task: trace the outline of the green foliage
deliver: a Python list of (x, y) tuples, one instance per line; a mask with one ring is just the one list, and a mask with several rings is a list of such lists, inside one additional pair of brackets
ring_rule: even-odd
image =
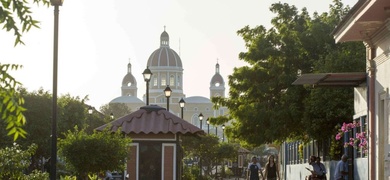
[[(319, 14), (315, 13), (312, 18), (304, 7), (300, 13), (296, 8), (285, 3), (276, 3), (271, 5), (270, 10), (277, 15), (271, 20), (272, 26), (268, 31), (264, 26), (257, 26), (253, 28), (246, 26), (237, 32), (244, 40), (248, 51), (239, 53), (239, 58), (250, 65), (235, 68), (233, 74), (229, 76), (229, 98), (216, 97), (212, 99), (212, 103), (228, 107), (230, 115), (227, 119), (232, 119), (231, 126), (226, 128), (226, 132), (230, 139), (245, 143), (250, 146), (255, 146), (267, 143), (279, 142), (289, 139), (328, 139), (333, 135), (334, 125), (353, 116), (353, 93), (352, 88), (314, 88), (307, 86), (296, 86), (291, 84), (296, 80), (300, 73), (357, 72), (365, 72), (364, 47), (361, 43), (351, 43), (335, 44), (331, 34), (334, 28), (341, 19), (341, 15), (348, 12), (348, 7), (344, 8), (340, 0), (335, 0), (328, 13)], [(213, 120), (218, 123), (227, 120)]]
[(198, 157), (201, 159), (204, 170), (206, 175), (211, 176), (212, 172), (212, 168), (224, 160), (235, 160), (238, 155), (238, 150), (239, 146), (234, 144), (224, 143), (220, 143), (218, 138), (214, 135), (207, 135), (203, 136), (199, 136), (195, 137), (191, 136), (184, 136), (182, 139), (182, 144), (183, 150), (187, 159), (193, 159), (194, 157)]
[[(22, 33), (27, 32), (33, 27), (39, 28), (39, 21), (33, 19), (32, 14), (31, 8), (29, 6), (30, 4), (35, 3), (38, 5), (42, 4), (43, 5), (49, 6), (49, 0), (33, 0), (33, 2), (28, 2), (24, 0), (23, 1), (19, 0), (0, 0), (0, 24), (3, 24), (3, 29), (7, 31), (13, 31), (16, 37), (14, 45), (21, 44), (25, 44), (21, 39)], [(19, 23), (22, 26), (18, 26)], [(21, 27), (21, 32), (20, 30)]]
[[(26, 123), (23, 128), (27, 133), (26, 138), (18, 139), (17, 142), (23, 146), (26, 146), (32, 143), (37, 144), (38, 148), (32, 159), (33, 163), (36, 167), (39, 159), (50, 157), (50, 142), (52, 114), (52, 94), (42, 89), (33, 92), (29, 92), (23, 88), (19, 88), (20, 95), (25, 101), (24, 107), (27, 109), (23, 113), (26, 118)], [(59, 97), (58, 98), (58, 115), (59, 113), (57, 124), (59, 128), (57, 131), (60, 136), (58, 137), (62, 138), (63, 133), (70, 129), (73, 129), (74, 125), (78, 125), (82, 127), (90, 126), (86, 123), (102, 122), (103, 117), (96, 116), (90, 117), (87, 113), (87, 107), (84, 103), (85, 99), (81, 99), (78, 97), (72, 97), (69, 95), (64, 95)], [(13, 143), (2, 133), (2, 140), (0, 144), (0, 147), (5, 147)], [(99, 126), (103, 124), (105, 123), (100, 123)]]
[(28, 174), (29, 175), (24, 175), (24, 178), (21, 179), (28, 180), (40, 180), (49, 179), (49, 174), (46, 172), (42, 172), (38, 170), (33, 170), (32, 173)]
[(195, 165), (191, 166), (184, 166), (183, 168), (183, 172), (182, 179), (185, 180), (197, 180), (197, 176), (198, 177), (200, 173), (199, 170), (200, 172), (199, 166), (194, 166)]
[(1, 119), (5, 121), (7, 125), (6, 129), (8, 132), (8, 136), (14, 135), (13, 136), (14, 141), (18, 139), (18, 136), (25, 137), (27, 133), (22, 127), (26, 122), (26, 119), (23, 113), (26, 109), (22, 105), (24, 104), (24, 100), (21, 96), (16, 90), (17, 86), (21, 85), (21, 83), (17, 81), (6, 71), (12, 70), (16, 70), (22, 67), (21, 66), (12, 64), (0, 64), (0, 111)]
[(75, 176), (66, 176), (62, 177), (61, 175), (60, 180), (77, 180), (77, 177)]
[(60, 139), (58, 144), (59, 148), (59, 155), (63, 157), (68, 167), (78, 175), (85, 177), (89, 174), (97, 174), (106, 170), (116, 170), (124, 168), (125, 161), (129, 152), (128, 146), (131, 141), (129, 138), (124, 138), (120, 131), (113, 133), (110, 131), (95, 132), (91, 135), (89, 135), (82, 130), (78, 130), (76, 126), (73, 131), (69, 130), (67, 132), (64, 139)]
[(62, 95), (58, 100), (58, 117), (59, 121), (58, 126), (59, 137), (63, 138), (62, 133), (72, 129), (76, 126), (80, 127), (84, 127), (87, 114), (87, 107), (84, 102), (85, 102), (85, 99), (81, 99), (79, 96), (74, 97), (69, 94), (65, 94), (67, 95)]
[(341, 141), (337, 141), (335, 138), (331, 138), (330, 150), (329, 153), (331, 160), (340, 160), (342, 155), (343, 150), (343, 146), (344, 147), (342, 142)]
[(29, 146), (26, 150), (23, 150), (20, 145), (14, 143), (13, 146), (0, 149), (0, 179), (29, 179), (34, 180), (47, 179), (49, 174), (37, 171), (34, 171), (28, 175), (23, 174), (25, 173), (31, 162), (30, 158), (35, 152), (37, 148), (37, 145), (33, 144)]
[[(112, 114), (111, 113), (113, 114), (115, 118), (119, 118), (128, 114), (131, 113), (131, 110), (126, 104), (122, 103), (108, 103), (110, 104), (106, 104), (100, 107), (100, 112), (103, 114), (107, 117), (108, 117)], [(111, 119), (108, 120), (111, 121)]]
[[(18, 65), (4, 64), (0, 64), (0, 107), (1, 119), (6, 121), (7, 126), (6, 129), (9, 132), (8, 135), (14, 135), (14, 142), (20, 136), (25, 137), (26, 133), (22, 127), (25, 124), (26, 120), (22, 113), (26, 110), (22, 106), (24, 102), (23, 98), (20, 97), (16, 90), (16, 86), (20, 85), (20, 83), (14, 79), (11, 75), (6, 72), (9, 70), (15, 70), (22, 67)], [(3, 24), (3, 29), (7, 31), (14, 31), (14, 35), (16, 36), (15, 42), (15, 46), (18, 44), (24, 44), (21, 38), (23, 33), (29, 31), (31, 27), (38, 27), (38, 21), (33, 19), (31, 15), (32, 13), (29, 6), (31, 2), (16, 0), (0, 0), (0, 24)], [(49, 6), (49, 0), (33, 0), (32, 3), (36, 3), (38, 5), (42, 4)], [(21, 32), (20, 30), (20, 26), (17, 25), (21, 23)]]

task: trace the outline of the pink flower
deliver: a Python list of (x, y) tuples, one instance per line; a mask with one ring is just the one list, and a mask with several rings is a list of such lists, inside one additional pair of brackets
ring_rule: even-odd
[(341, 133), (338, 133), (335, 138), (336, 140), (340, 140), (341, 138)]
[[(344, 147), (352, 146), (353, 147), (357, 148), (361, 148), (365, 151), (367, 151), (367, 145), (366, 132), (360, 132), (362, 133), (357, 133), (356, 132), (355, 137), (349, 138), (349, 141), (344, 143)], [(360, 123), (356, 121), (352, 122), (354, 123), (345, 123), (345, 121), (337, 134), (336, 134), (335, 138), (336, 140), (340, 140), (342, 138), (343, 134), (350, 131), (354, 128), (360, 127)]]

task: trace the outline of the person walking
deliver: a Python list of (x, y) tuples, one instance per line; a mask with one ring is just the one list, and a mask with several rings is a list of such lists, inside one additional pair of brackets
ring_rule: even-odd
[(314, 173), (312, 174), (314, 174), (316, 179), (321, 180), (326, 180), (326, 174), (327, 172), (324, 164), (322, 162), (321, 164), (321, 159), (320, 157), (316, 157), (316, 161), (313, 163), (312, 164), (313, 169)]
[(248, 164), (247, 175), (247, 180), (257, 180), (261, 179), (259, 177), (259, 172), (263, 178), (262, 170), (261, 172), (261, 167), (260, 163), (257, 162), (257, 159), (254, 155), (252, 158), (252, 162)]
[(264, 177), (263, 179), (268, 180), (275, 180), (280, 179), (279, 170), (279, 168), (276, 162), (275, 161), (275, 156), (273, 155), (271, 155), (268, 157), (268, 161), (265, 166), (265, 170)]
[(337, 164), (335, 170), (334, 178), (337, 180), (347, 180), (348, 178), (348, 166), (347, 159), (348, 159), (347, 155), (343, 154), (345, 155), (342, 155), (341, 159)]

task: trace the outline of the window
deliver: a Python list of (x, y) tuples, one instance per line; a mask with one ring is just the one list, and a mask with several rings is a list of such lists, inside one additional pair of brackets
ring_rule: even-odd
[(161, 75), (161, 86), (166, 86), (167, 85), (166, 82), (166, 76), (165, 75)]
[[(366, 116), (362, 116), (360, 119), (361, 126), (360, 127), (360, 132), (365, 132), (366, 134), (367, 141), (368, 141), (368, 137), (367, 128)], [(359, 151), (361, 151), (361, 157), (365, 157), (367, 156), (367, 152), (361, 150), (361, 148), (359, 148)]]
[(128, 82), (127, 85), (128, 86), (130, 87), (132, 84), (131, 82)]
[(158, 79), (155, 75), (153, 78), (153, 86), (157, 86), (158, 84)]
[(171, 75), (170, 78), (170, 86), (174, 86), (175, 84), (175, 80), (174, 75)]

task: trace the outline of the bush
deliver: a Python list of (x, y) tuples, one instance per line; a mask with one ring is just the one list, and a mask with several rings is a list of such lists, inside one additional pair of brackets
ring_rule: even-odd
[(14, 179), (31, 180), (35, 180), (48, 179), (49, 176), (48, 173), (35, 170), (31, 173), (27, 175), (23, 172), (26, 172), (31, 163), (31, 157), (35, 152), (37, 148), (37, 145), (33, 144), (29, 146), (26, 150), (22, 150), (19, 144), (14, 143), (12, 147), (7, 147), (3, 149), (0, 149), (0, 179)]

